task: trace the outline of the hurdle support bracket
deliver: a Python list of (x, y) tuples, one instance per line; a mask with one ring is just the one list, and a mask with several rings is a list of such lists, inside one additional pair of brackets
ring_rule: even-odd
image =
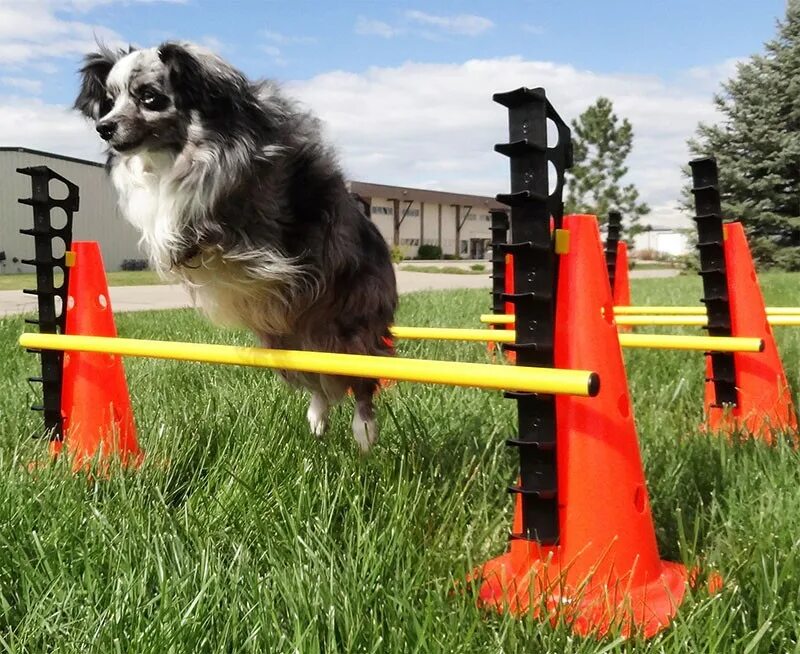
[[(69, 270), (68, 259), (72, 241), (73, 213), (79, 210), (79, 187), (44, 165), (17, 169), (18, 173), (30, 176), (32, 189), (31, 197), (18, 199), (19, 203), (31, 206), (33, 210), (33, 228), (19, 230), (22, 234), (34, 236), (34, 258), (21, 261), (36, 268), (36, 289), (24, 289), (23, 293), (36, 296), (38, 315), (36, 319), (26, 319), (26, 323), (36, 325), (40, 333), (51, 334), (63, 333), (65, 321)], [(61, 410), (61, 402), (63, 375), (63, 352), (40, 350), (41, 376), (28, 378), (29, 382), (42, 384), (42, 405), (32, 405), (32, 409), (43, 413), (45, 434), (48, 439), (59, 441), (63, 439), (63, 422)], [(66, 186), (67, 194), (63, 199), (54, 199), (49, 192), (51, 180), (58, 180)], [(54, 209), (61, 210), (65, 215), (64, 226), (56, 228), (53, 224), (52, 213)], [(53, 240), (58, 238), (63, 242), (64, 252), (60, 255), (54, 255)], [(55, 272), (58, 268), (62, 273), (62, 281), (58, 286), (55, 282)]]
[(621, 226), (622, 218), (619, 211), (611, 210), (608, 215), (607, 228), (607, 237), (605, 243), (604, 252), (610, 285), (613, 293), (615, 287), (616, 267), (618, 247), (621, 234)]
[[(516, 365), (554, 367), (555, 297), (559, 263), (553, 245), (552, 228), (560, 229), (563, 216), (562, 196), (565, 171), (572, 163), (570, 130), (548, 101), (544, 89), (523, 88), (493, 95), (494, 101), (506, 107), (509, 115), (509, 142), (495, 145), (495, 150), (509, 158), (511, 171), (511, 193), (497, 195), (497, 201), (510, 206), (511, 241), (500, 246), (503, 254), (513, 254), (514, 292), (501, 295), (502, 301), (513, 303), (516, 319), (516, 341), (504, 347), (516, 353)], [(521, 497), (522, 527), (520, 532), (511, 534), (512, 539), (532, 540), (544, 545), (556, 544), (559, 538), (559, 520), (558, 516), (555, 401), (552, 396), (510, 392), (506, 397), (516, 400), (518, 408), (518, 435), (506, 442), (519, 452), (519, 483), (508, 490)], [(554, 122), (558, 131), (558, 144), (553, 148), (547, 148), (547, 119)], [(549, 193), (548, 160), (554, 164), (557, 176), (554, 193)], [(502, 311), (502, 302), (498, 302), (492, 309)]]
[[(714, 158), (705, 157), (690, 161), (693, 181), (692, 192), (694, 198), (700, 260), (700, 273), (703, 283), (704, 295), (700, 302), (705, 304), (708, 317), (707, 329), (710, 336), (732, 336), (731, 313), (725, 257), (723, 227), (717, 165)], [(710, 352), (711, 376), (707, 381), (713, 382), (715, 397), (713, 405), (721, 407), (738, 405), (738, 393), (736, 387), (735, 357), (732, 353)]]

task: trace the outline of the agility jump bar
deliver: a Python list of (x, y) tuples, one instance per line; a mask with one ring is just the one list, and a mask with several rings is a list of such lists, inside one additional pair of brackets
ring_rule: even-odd
[(593, 371), (484, 364), (319, 352), (284, 350), (221, 345), (90, 336), (25, 333), (18, 338), (20, 346), (34, 350), (76, 351), (183, 361), (248, 366), (336, 375), (373, 378), (497, 390), (580, 396), (595, 396), (599, 392), (600, 376)]
[[(615, 315), (678, 315), (707, 316), (706, 308), (702, 306), (614, 306)], [(791, 316), (800, 316), (800, 307), (766, 307), (766, 315)]]
[[(621, 347), (701, 351), (728, 352), (761, 352), (764, 348), (764, 341), (759, 338), (647, 334), (618, 334)], [(514, 330), (465, 329), (412, 327), (393, 327), (392, 332), (393, 336), (400, 339), (425, 339), (482, 342), (514, 343), (517, 338)]]
[[(615, 321), (618, 325), (631, 326), (691, 326), (706, 327), (709, 319), (704, 315), (693, 315), (685, 314), (681, 315), (647, 314), (632, 314), (630, 315), (615, 315)], [(800, 326), (800, 315), (784, 314), (767, 315), (767, 322), (773, 326)], [(512, 325), (515, 321), (513, 315), (482, 314), (480, 318), (481, 322), (487, 324)]]

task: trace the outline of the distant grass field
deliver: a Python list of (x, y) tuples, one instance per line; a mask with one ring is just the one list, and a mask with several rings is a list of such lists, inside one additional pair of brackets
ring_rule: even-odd
[[(378, 404), (383, 437), (369, 457), (359, 457), (349, 432), (350, 407), (336, 411), (328, 438), (318, 443), (307, 432), (304, 398), (264, 371), (130, 359), (126, 363), (141, 443), (149, 455), (142, 469), (92, 483), (58, 465), (28, 472), (26, 463), (45, 453), (45, 444), (31, 439), (40, 421), (28, 408), (36, 396), (23, 380), (36, 372), (36, 358), (14, 346), (23, 320), (0, 320), (0, 476), (0, 652), (520, 652), (796, 653), (800, 631), (800, 454), (786, 445), (728, 444), (697, 433), (702, 409), (703, 356), (688, 353), (631, 351), (626, 356), (660, 550), (665, 558), (690, 562), (702, 559), (722, 572), (726, 584), (720, 595), (690, 594), (671, 628), (650, 641), (582, 640), (564, 628), (477, 611), (473, 595), (450, 592), (474, 565), (504, 552), (513, 503), (504, 489), (515, 475), (515, 455), (503, 442), (515, 429), (515, 405), (497, 393), (403, 384), (385, 390)], [(121, 336), (250, 344), (247, 334), (215, 330), (190, 311), (119, 315)], [(473, 326), (489, 304), (485, 290), (404, 296), (399, 324)], [(637, 303), (696, 303), (701, 294), (698, 279), (633, 280), (633, 295)], [(409, 342), (398, 344), (402, 356), (487, 361), (481, 345)], [(764, 275), (767, 301), (780, 305), (800, 304), (800, 275)], [(799, 386), (800, 337), (794, 329), (778, 328), (781, 350), (795, 395)]]
[[(142, 271), (116, 271), (106, 273), (109, 286), (131, 286), (160, 284), (164, 283), (154, 271), (146, 270)], [(36, 283), (35, 274), (14, 274), (0, 275), (0, 291), (5, 290), (19, 290), (25, 288), (34, 288)]]

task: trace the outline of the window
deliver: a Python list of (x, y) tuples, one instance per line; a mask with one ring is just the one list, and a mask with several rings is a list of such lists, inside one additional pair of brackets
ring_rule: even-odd
[(372, 206), (371, 211), (372, 215), (393, 215), (393, 207)]

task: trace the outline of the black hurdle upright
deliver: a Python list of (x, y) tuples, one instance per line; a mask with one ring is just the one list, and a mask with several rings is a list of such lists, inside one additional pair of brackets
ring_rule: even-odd
[[(31, 177), (32, 192), (30, 198), (21, 198), (17, 202), (33, 207), (33, 229), (20, 229), (21, 234), (34, 236), (35, 258), (21, 261), (36, 268), (36, 289), (24, 289), (23, 293), (37, 296), (38, 315), (36, 319), (26, 319), (26, 323), (37, 325), (41, 333), (64, 333), (69, 271), (67, 258), (72, 245), (73, 213), (79, 210), (79, 187), (44, 165), (17, 169), (17, 172)], [(40, 351), (41, 376), (28, 378), (29, 382), (42, 384), (42, 404), (31, 406), (33, 410), (43, 412), (45, 436), (53, 440), (63, 440), (63, 426), (61, 410), (61, 401), (63, 374), (63, 353), (58, 351)], [(57, 179), (67, 187), (67, 197), (57, 200), (50, 195), (49, 182)], [(64, 226), (59, 228), (53, 226), (51, 211), (55, 208), (63, 210), (67, 219)], [(60, 256), (53, 256), (53, 238), (61, 238), (64, 244), (64, 253)], [(63, 272), (61, 285), (56, 286), (54, 273), (57, 268)], [(60, 307), (56, 307), (56, 297), (61, 299)]]
[(613, 293), (615, 281), (618, 246), (621, 234), (621, 228), (622, 217), (619, 211), (613, 210), (608, 213), (607, 232), (607, 236), (604, 250), (607, 270), (611, 288)]
[[(502, 300), (514, 303), (516, 318), (516, 342), (505, 347), (515, 352), (517, 365), (553, 367), (556, 295), (558, 266), (551, 226), (551, 215), (555, 229), (560, 229), (563, 216), (562, 196), (565, 170), (572, 165), (571, 131), (550, 104), (543, 88), (529, 89), (523, 87), (510, 92), (494, 94), (493, 99), (509, 110), (509, 142), (496, 145), (494, 150), (510, 158), (511, 193), (497, 195), (497, 200), (511, 207), (511, 241), (500, 249), (514, 256), (514, 293), (502, 295)], [(519, 485), (510, 487), (508, 492), (521, 495), (522, 513), (522, 531), (509, 537), (531, 540), (547, 545), (558, 543), (559, 529), (557, 494), (556, 431), (555, 400), (554, 396), (525, 393), (507, 393), (506, 397), (516, 399), (518, 408), (518, 435), (506, 443), (518, 449), (520, 462)], [(554, 123), (558, 132), (558, 144), (548, 149), (547, 130), (548, 119)], [(548, 161), (554, 164), (558, 176), (553, 193), (549, 192)]]
[[(704, 296), (701, 300), (706, 306), (708, 321), (707, 329), (710, 336), (732, 336), (731, 318), (724, 247), (723, 227), (717, 165), (715, 158), (705, 157), (690, 161), (693, 180), (692, 192), (694, 196), (700, 263), (700, 274), (703, 281)], [(708, 381), (713, 381), (715, 393), (715, 407), (737, 406), (738, 396), (735, 381), (735, 361), (733, 353), (710, 352), (712, 376)]]
[(490, 210), (491, 221), (492, 271), (491, 275), (492, 283), (492, 313), (497, 314), (505, 314), (505, 304), (503, 298), (505, 292), (506, 268), (504, 247), (507, 243), (509, 226), (509, 220), (506, 212), (498, 209)]

